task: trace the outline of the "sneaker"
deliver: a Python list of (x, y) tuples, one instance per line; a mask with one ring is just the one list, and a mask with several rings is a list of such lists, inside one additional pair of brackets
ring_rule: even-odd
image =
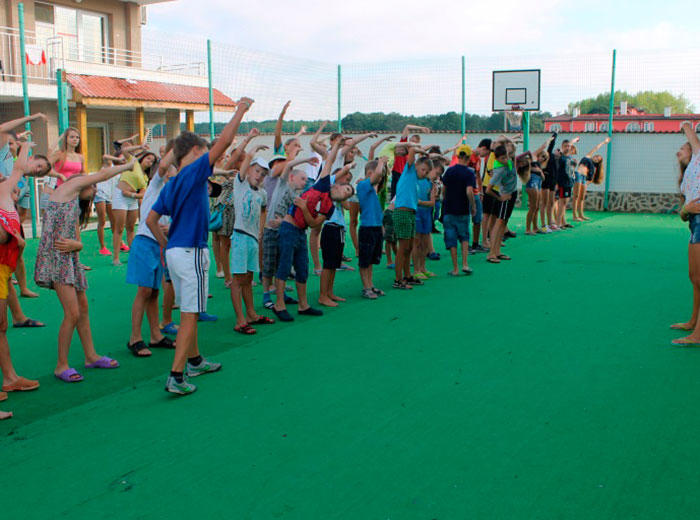
[(428, 259), (437, 261), (438, 260), (441, 258), (439, 253), (435, 252), (432, 252), (427, 255), (427, 257)]
[(553, 232), (549, 227), (545, 227), (541, 229), (540, 232), (546, 234), (551, 234)]
[(468, 254), (474, 256), (472, 255), (476, 255), (477, 251), (472, 247), (469, 247), (469, 249)]
[(478, 253), (486, 253), (490, 250), (480, 244), (478, 244), (472, 248)]
[(386, 265), (387, 269), (394, 270), (395, 268), (395, 264), (394, 263)]
[(122, 243), (120, 247), (120, 251), (123, 252), (128, 252), (130, 251), (130, 247), (127, 245), (123, 243)]
[(345, 263), (341, 263), (341, 264), (338, 270), (352, 271), (356, 270), (351, 266), (350, 266)]
[(197, 389), (196, 385), (190, 384), (186, 378), (184, 378), (182, 383), (178, 383), (174, 377), (169, 376), (166, 382), (165, 391), (176, 394), (182, 395), (186, 395), (194, 393)]
[(112, 254), (112, 252), (105, 247), (102, 247), (98, 252), (100, 255), (105, 256), (111, 256)]
[(378, 295), (370, 288), (371, 289), (363, 289), (361, 294), (363, 298), (370, 299), (378, 299)]
[(215, 315), (209, 314), (205, 312), (200, 312), (198, 317), (198, 321), (203, 322), (216, 322), (219, 318)]
[(196, 377), (204, 374), (216, 372), (222, 369), (222, 364), (209, 361), (205, 358), (203, 358), (202, 362), (196, 366), (193, 365), (188, 362), (186, 366), (186, 370), (185, 375), (188, 377)]
[(272, 309), (274, 307), (274, 303), (273, 303), (270, 295), (269, 293), (263, 295), (263, 304), (264, 308), (268, 309)]
[(224, 278), (224, 272), (222, 271), (217, 271), (216, 274), (216, 278)]

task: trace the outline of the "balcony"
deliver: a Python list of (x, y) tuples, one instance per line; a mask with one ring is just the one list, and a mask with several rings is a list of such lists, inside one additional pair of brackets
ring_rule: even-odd
[[(117, 48), (81, 45), (73, 40), (68, 41), (60, 36), (39, 40), (33, 31), (25, 31), (25, 45), (31, 64), (27, 65), (26, 70), (29, 86), (29, 94), (31, 98), (56, 99), (55, 77), (58, 68), (70, 73), (169, 83), (198, 87), (207, 87), (207, 74), (205, 62), (190, 62), (171, 55), (158, 55)], [(0, 26), (0, 101), (7, 101), (22, 96), (21, 78), (22, 74), (20, 54), (20, 37), (18, 29)]]

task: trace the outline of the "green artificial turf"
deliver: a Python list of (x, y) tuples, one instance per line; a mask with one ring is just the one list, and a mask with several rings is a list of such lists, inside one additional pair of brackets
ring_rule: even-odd
[[(670, 347), (670, 323), (689, 318), (692, 294), (687, 277), (687, 231), (676, 216), (597, 214), (594, 221), (570, 231), (535, 237), (518, 236), (505, 247), (513, 261), (487, 265), (484, 254), (469, 258), (475, 275), (451, 279), (440, 235), (434, 237), (443, 259), (428, 266), (441, 276), (408, 293), (390, 289), (392, 274), (382, 265), (376, 270), (376, 283), (389, 294), (376, 302), (361, 299), (358, 273), (338, 272), (335, 291), (349, 301), (320, 318), (300, 317), (292, 324), (275, 324), (248, 338), (233, 332), (233, 309), (222, 281), (212, 277), (210, 308), (220, 321), (199, 325), (200, 349), (225, 365), (221, 373), (197, 378), (198, 393), (178, 399), (162, 391), (172, 352), (156, 351), (150, 359), (135, 359), (126, 350), (134, 290), (124, 284), (126, 267), (115, 268), (96, 254), (95, 233), (86, 233), (83, 260), (95, 269), (88, 274), (91, 321), (98, 352), (118, 358), (122, 367), (114, 371), (84, 371), (86, 381), (72, 386), (53, 379), (57, 331), (62, 315), (55, 295), (43, 289), (38, 300), (21, 300), (28, 316), (48, 322), (44, 330), (9, 330), (8, 337), (18, 372), (41, 380), (39, 391), (11, 396), (0, 408), (14, 410), (15, 418), (0, 423), (0, 510), (6, 519), (101, 518), (368, 519), (697, 519), (700, 515), (700, 412), (700, 349)], [(78, 369), (83, 361), (77, 334), (69, 358)], [(317, 297), (318, 279), (310, 279), (311, 301)], [(26, 255), (32, 259), (37, 241), (31, 241)], [(514, 222), (521, 223), (525, 215), (516, 211)]]

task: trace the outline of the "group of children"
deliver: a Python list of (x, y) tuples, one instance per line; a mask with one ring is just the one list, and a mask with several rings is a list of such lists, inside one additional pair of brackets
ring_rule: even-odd
[[(57, 182), (44, 191), (42, 234), (37, 254), (34, 278), (38, 286), (55, 290), (65, 314), (59, 330), (56, 377), (67, 383), (82, 381), (84, 374), (68, 364), (68, 352), (73, 334), (77, 329), (84, 351), (86, 369), (116, 369), (120, 363), (95, 351), (91, 333), (85, 271), (89, 268), (80, 262), (80, 229), (86, 225), (94, 202), (100, 216), (100, 254), (111, 255), (118, 266), (120, 250), (129, 250), (126, 281), (137, 287), (132, 309), (128, 350), (137, 357), (149, 357), (153, 348), (173, 349), (175, 354), (165, 389), (174, 394), (189, 394), (197, 390), (190, 378), (218, 371), (222, 367), (199, 353), (197, 322), (217, 319), (206, 313), (209, 294), (209, 232), (213, 232), (218, 275), (229, 288), (236, 319), (234, 331), (246, 335), (256, 334), (256, 328), (276, 321), (256, 312), (252, 286), (261, 280), (264, 306), (280, 321), (294, 321), (288, 306), (296, 305), (298, 315), (321, 316), (323, 312), (308, 302), (309, 254), (320, 280), (319, 305), (334, 307), (345, 300), (333, 290), (337, 270), (350, 269), (344, 243), (349, 232), (358, 261), (362, 297), (375, 300), (387, 294), (374, 284), (373, 271), (386, 253), (387, 265), (395, 270), (394, 289), (410, 290), (437, 275), (427, 269), (426, 259), (437, 256), (433, 242), (436, 219), (442, 222), (445, 246), (452, 258), (451, 276), (470, 275), (469, 255), (487, 251), (487, 261), (496, 264), (511, 258), (500, 252), (503, 241), (514, 235), (507, 227), (517, 199), (518, 179), (527, 187), (529, 205), (527, 234), (568, 228), (564, 215), (572, 185), (602, 180), (602, 158), (594, 155), (602, 143), (576, 164), (572, 144), (566, 141), (555, 151), (556, 133), (534, 152), (515, 154), (517, 138), (484, 139), (472, 150), (464, 137), (450, 150), (421, 145), (421, 135), (430, 129), (408, 125), (397, 142), (386, 136), (372, 143), (363, 173), (355, 171), (360, 142), (378, 137), (367, 133), (351, 139), (337, 132), (322, 138), (325, 122), (311, 138), (311, 154), (303, 154), (299, 134), (282, 143), (281, 130), (288, 103), (279, 116), (272, 159), (266, 160), (256, 154), (266, 146), (250, 144), (260, 133), (254, 128), (236, 145), (234, 139), (253, 100), (244, 97), (219, 137), (210, 143), (192, 132), (183, 132), (154, 154), (145, 141), (132, 145), (135, 136), (116, 142), (114, 155), (105, 155), (101, 171), (86, 175), (77, 129), (67, 129), (51, 158), (28, 154), (31, 144), (0, 126), (17, 151), (3, 155), (5, 182), (0, 183), (0, 305), (8, 306), (12, 275), (24, 244), (16, 208), (17, 186), (26, 175), (57, 177)], [(38, 382), (19, 377), (12, 368), (6, 336), (6, 312), (0, 310), (5, 326), (0, 325), (0, 357), (5, 391), (37, 389)], [(105, 215), (112, 213), (113, 251), (106, 249), (104, 238)], [(151, 330), (148, 344), (141, 335), (144, 314)], [(549, 190), (558, 197), (556, 217), (549, 207)], [(179, 327), (170, 318), (177, 299), (180, 311)], [(290, 279), (296, 284), (296, 299), (287, 293)], [(582, 208), (574, 205), (574, 219), (585, 219)], [(159, 318), (159, 294), (163, 288), (163, 322)], [(15, 127), (43, 115), (11, 122)], [(122, 230), (127, 229), (127, 244), (122, 244)], [(541, 210), (542, 230), (535, 225)]]

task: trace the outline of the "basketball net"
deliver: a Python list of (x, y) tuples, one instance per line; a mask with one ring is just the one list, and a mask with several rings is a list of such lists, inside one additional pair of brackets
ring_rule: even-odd
[(506, 111), (506, 117), (510, 126), (512, 131), (518, 131), (522, 130), (522, 123), (523, 111), (519, 110), (520, 106), (512, 105), (512, 111)]

